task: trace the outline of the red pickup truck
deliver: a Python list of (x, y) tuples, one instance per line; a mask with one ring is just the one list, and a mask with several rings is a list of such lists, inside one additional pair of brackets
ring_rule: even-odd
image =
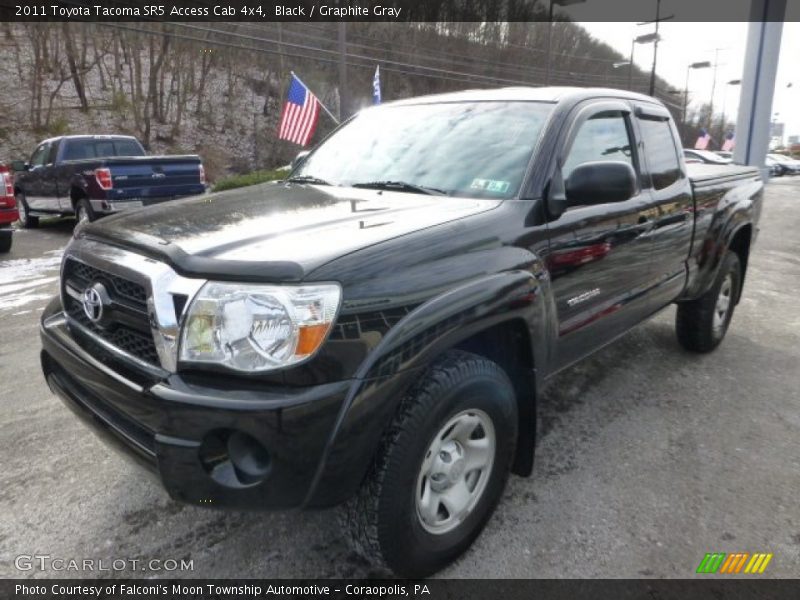
[(14, 194), (13, 174), (8, 166), (0, 164), (0, 253), (5, 253), (10, 251), (12, 244), (12, 233), (11, 224), (18, 220), (19, 217)]

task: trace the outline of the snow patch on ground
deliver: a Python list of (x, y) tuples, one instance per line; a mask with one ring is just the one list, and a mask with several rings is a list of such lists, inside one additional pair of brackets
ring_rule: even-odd
[(17, 309), (31, 303), (49, 298), (53, 295), (52, 285), (58, 280), (58, 270), (60, 266), (63, 250), (47, 251), (41, 258), (27, 259), (15, 259), (0, 262), (0, 311), (6, 311), (12, 309)]

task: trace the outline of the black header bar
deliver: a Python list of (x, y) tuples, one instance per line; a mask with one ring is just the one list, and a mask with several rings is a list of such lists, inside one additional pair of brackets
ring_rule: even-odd
[[(549, 17), (550, 0), (351, 0), (283, 0), (271, 1), (248, 0), (0, 0), (0, 21), (18, 22), (79, 21), (121, 22), (150, 21), (204, 22), (224, 21), (259, 22), (335, 21), (416, 22), (515, 22), (546, 21)], [(745, 21), (800, 21), (800, 2), (796, 0), (661, 0), (661, 15), (672, 15), (672, 21), (698, 22)], [(636, 22), (649, 21), (655, 18), (656, 0), (587, 0), (565, 6), (554, 0), (553, 18), (587, 22)], [(765, 1), (774, 7), (786, 2), (786, 10), (754, 10), (754, 6)]]

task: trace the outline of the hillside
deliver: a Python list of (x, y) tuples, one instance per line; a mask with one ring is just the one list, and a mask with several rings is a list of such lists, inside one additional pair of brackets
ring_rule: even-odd
[[(376, 64), (380, 65), (384, 100), (466, 88), (511, 85), (544, 85), (547, 23), (438, 23), (351, 23), (347, 25), (347, 81), (340, 95), (338, 23), (298, 24), (203, 23), (195, 24), (128, 23), (112, 24), (71, 23), (3, 24), (0, 29), (0, 84), (6, 92), (0, 100), (0, 159), (25, 158), (41, 138), (68, 133), (126, 133), (138, 136), (153, 153), (200, 153), (211, 181), (225, 175), (286, 164), (300, 148), (275, 139), (274, 134), (290, 71), (295, 70), (332, 111), (349, 114), (371, 102), (371, 83)], [(553, 25), (551, 85), (628, 87), (627, 68), (613, 69), (613, 62), (625, 59), (608, 46), (591, 38), (581, 27), (562, 21)], [(637, 69), (632, 80), (634, 89), (645, 92), (649, 77)], [(324, 113), (314, 140), (321, 139), (335, 124)], [(668, 99), (665, 82), (658, 81), (659, 94)]]

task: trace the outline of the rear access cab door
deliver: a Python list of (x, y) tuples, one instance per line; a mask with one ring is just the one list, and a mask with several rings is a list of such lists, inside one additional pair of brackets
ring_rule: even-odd
[(650, 294), (653, 312), (671, 303), (684, 291), (687, 278), (687, 261), (690, 253), (694, 231), (694, 198), (684, 162), (678, 134), (670, 114), (663, 106), (643, 102), (635, 102), (634, 123), (638, 131), (642, 158), (642, 187), (650, 197), (646, 216), (653, 226), (648, 235), (652, 243), (651, 264), (654, 286)]

